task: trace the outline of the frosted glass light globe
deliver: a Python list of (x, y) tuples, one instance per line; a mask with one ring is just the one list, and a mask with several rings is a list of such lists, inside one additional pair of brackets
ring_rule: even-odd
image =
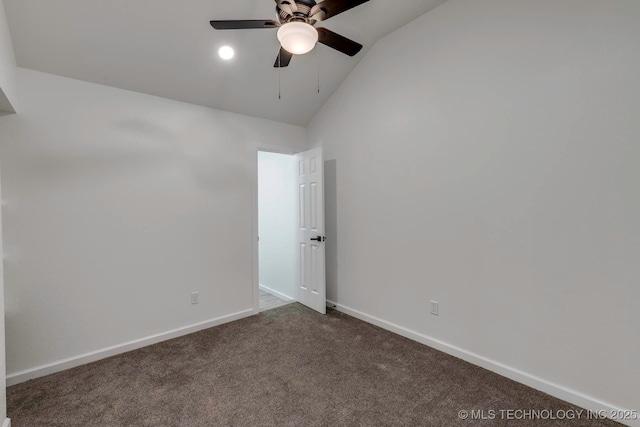
[(318, 40), (318, 33), (316, 29), (309, 24), (302, 22), (290, 22), (280, 27), (277, 34), (277, 37), (284, 49), (290, 53), (298, 55), (307, 53), (313, 49)]

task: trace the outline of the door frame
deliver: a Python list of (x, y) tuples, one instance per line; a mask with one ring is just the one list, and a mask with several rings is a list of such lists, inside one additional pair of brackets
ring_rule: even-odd
[[(294, 155), (307, 150), (307, 148), (285, 146), (265, 144), (258, 144), (255, 149), (252, 170), (252, 250), (253, 254), (252, 259), (252, 284), (253, 306), (253, 315), (259, 314), (259, 220), (258, 197), (258, 152), (267, 152), (290, 155)], [(297, 301), (297, 294), (293, 296)]]

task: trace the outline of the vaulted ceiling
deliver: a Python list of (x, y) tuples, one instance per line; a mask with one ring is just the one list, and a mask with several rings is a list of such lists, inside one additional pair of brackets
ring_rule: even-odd
[[(4, 0), (18, 65), (22, 67), (238, 113), (305, 126), (377, 40), (437, 6), (446, 0), (373, 0), (320, 24), (362, 44), (364, 48), (356, 57), (348, 57), (321, 44), (309, 54), (294, 57), (289, 67), (279, 70), (272, 67), (279, 48), (275, 29), (215, 31), (208, 23), (213, 19), (275, 19), (275, 4), (274, 0), (30, 0)], [(235, 59), (227, 62), (218, 57), (217, 50), (224, 45), (231, 45), (236, 51)], [(317, 93), (319, 60), (320, 93)]]

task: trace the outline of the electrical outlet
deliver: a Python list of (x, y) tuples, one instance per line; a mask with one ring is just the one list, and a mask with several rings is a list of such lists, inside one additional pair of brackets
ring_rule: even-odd
[(199, 292), (192, 292), (191, 295), (191, 304), (198, 304), (199, 300)]
[(430, 303), (430, 314), (438, 316), (439, 314), (439, 303), (436, 301), (431, 300)]

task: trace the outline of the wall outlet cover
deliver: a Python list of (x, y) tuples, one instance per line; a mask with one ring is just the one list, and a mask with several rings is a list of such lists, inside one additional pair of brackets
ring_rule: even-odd
[(433, 315), (439, 315), (439, 303), (436, 301), (431, 300), (430, 303), (430, 313)]

